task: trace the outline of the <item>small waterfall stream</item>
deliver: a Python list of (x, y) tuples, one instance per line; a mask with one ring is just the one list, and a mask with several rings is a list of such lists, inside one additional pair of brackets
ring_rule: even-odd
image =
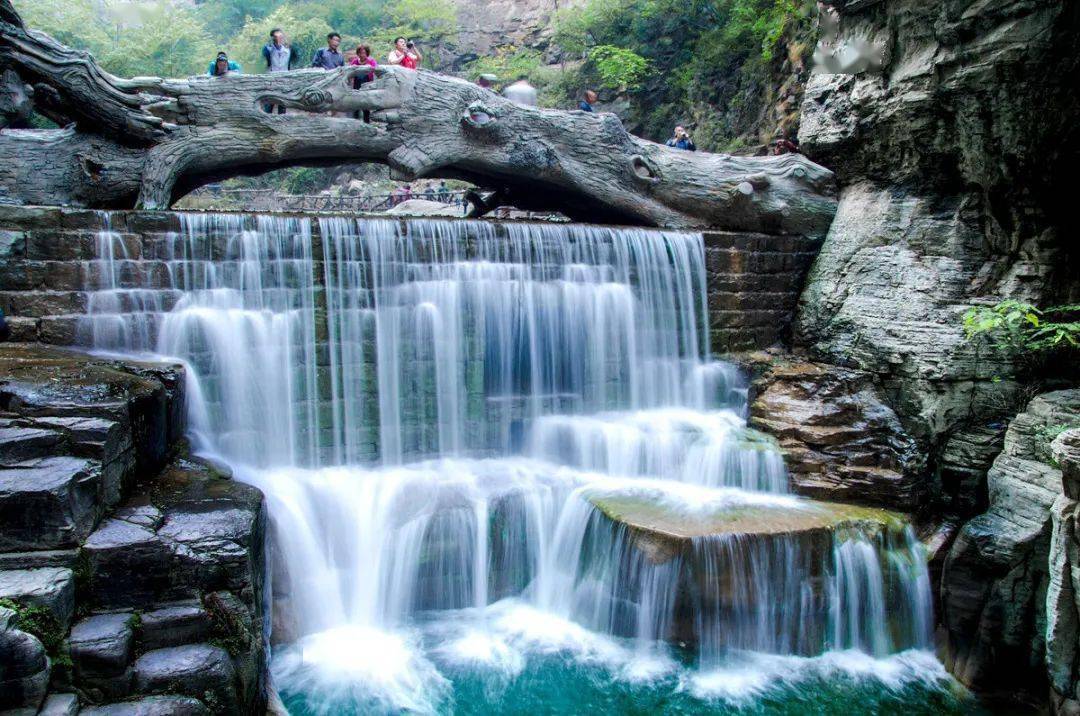
[(746, 428), (746, 383), (733, 367), (710, 357), (703, 240), (699, 234), (552, 224), (319, 218), (317, 228), (306, 218), (184, 213), (181, 231), (126, 256), (122, 236), (106, 230), (85, 273), (92, 292), (82, 328), (84, 341), (100, 350), (168, 355), (188, 365), (192, 435), (199, 449), (229, 461), (238, 477), (264, 490), (275, 530), (275, 604), (293, 639), (276, 650), (274, 677), (296, 713), (502, 712), (505, 703), (582, 704), (596, 696), (598, 673), (612, 694), (635, 688), (634, 703), (677, 693), (699, 707), (715, 698), (748, 698), (799, 674), (826, 682), (836, 670), (908, 684), (944, 680), (931, 649), (930, 589), (925, 560), (911, 530), (890, 517), (854, 516), (789, 495), (782, 457), (769, 439)]

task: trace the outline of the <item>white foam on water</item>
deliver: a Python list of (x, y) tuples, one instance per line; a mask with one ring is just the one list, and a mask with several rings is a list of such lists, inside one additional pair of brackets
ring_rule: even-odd
[(273, 675), (276, 683), (287, 686), (290, 691), (304, 693), (315, 712), (334, 713), (346, 703), (367, 704), (372, 708), (391, 712), (436, 713), (448, 693), (449, 683), (419, 649), (414, 636), (400, 632), (393, 633), (362, 626), (349, 625), (307, 635), (277, 654), (273, 663)]
[(680, 688), (704, 701), (721, 701), (733, 706), (744, 705), (773, 693), (802, 688), (812, 681), (825, 682), (843, 680), (873, 688), (884, 688), (897, 693), (906, 687), (917, 686), (932, 690), (949, 691), (961, 695), (965, 693), (931, 651), (912, 649), (885, 657), (875, 657), (854, 649), (827, 652), (819, 656), (804, 657), (746, 652), (733, 652), (728, 655), (729, 663), (713, 669), (685, 672)]

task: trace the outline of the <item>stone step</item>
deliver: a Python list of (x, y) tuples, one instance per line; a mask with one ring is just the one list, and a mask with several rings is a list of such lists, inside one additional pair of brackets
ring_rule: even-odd
[(0, 418), (0, 464), (7, 465), (43, 456), (50, 453), (54, 454), (59, 443), (63, 442), (64, 436), (57, 431), (26, 424), (20, 421)]
[(261, 580), (261, 566), (255, 563), (255, 555), (261, 547), (265, 527), (261, 492), (245, 484), (217, 477), (212, 467), (185, 462), (171, 466), (157, 480), (157, 490), (167, 486), (168, 498), (157, 497), (160, 509), (151, 503), (148, 495), (136, 495), (88, 537), (82, 550), (88, 570), (88, 594), (94, 609), (153, 608), (162, 602), (193, 599), (201, 592), (221, 589), (242, 590), (255, 587), (254, 582)]
[(152, 694), (179, 694), (196, 698), (209, 698), (230, 714), (236, 707), (236, 694), (234, 684), (236, 675), (232, 659), (224, 649), (208, 644), (189, 645), (152, 650), (139, 657), (134, 666), (134, 684), (138, 692)]
[(79, 712), (80, 716), (210, 716), (211, 712), (202, 702), (194, 698), (183, 696), (151, 696), (136, 700), (93, 706), (85, 707)]
[(79, 701), (77, 695), (72, 693), (53, 693), (48, 696), (37, 715), (38, 716), (75, 716), (79, 711)]
[(76, 567), (79, 555), (79, 549), (74, 549), (15, 552), (0, 552), (0, 570), (15, 570), (32, 569), (44, 567), (62, 567), (72, 569)]
[(131, 666), (134, 644), (134, 626), (135, 616), (131, 611), (96, 615), (82, 619), (74, 625), (69, 636), (68, 645), (74, 675), (81, 690), (85, 693), (90, 692), (96, 700), (108, 700), (126, 697), (130, 692), (132, 676)]
[(35, 459), (0, 467), (0, 523), (5, 527), (0, 532), (0, 551), (48, 550), (78, 546), (92, 530), (103, 502), (101, 475), (98, 463), (81, 458), (67, 456)]
[(210, 636), (212, 625), (209, 613), (197, 599), (160, 606), (159, 608), (143, 612), (141, 616), (139, 636), (141, 647), (148, 650), (177, 646), (204, 641)]
[(61, 633), (66, 632), (74, 612), (75, 596), (74, 574), (72, 569), (50, 567), (33, 569), (0, 571), (0, 599), (7, 599), (26, 608), (38, 607), (47, 610), (56, 623)]

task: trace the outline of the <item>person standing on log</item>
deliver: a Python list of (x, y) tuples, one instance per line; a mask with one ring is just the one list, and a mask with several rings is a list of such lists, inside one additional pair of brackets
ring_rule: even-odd
[[(373, 68), (377, 67), (377, 62), (371, 55), (371, 50), (369, 46), (361, 44), (355, 48), (355, 56), (349, 60), (349, 66), (369, 66)], [(374, 71), (356, 73), (353, 79), (353, 88), (358, 89), (365, 83), (375, 80)], [(363, 110), (362, 114), (364, 122), (370, 123), (370, 110)], [(358, 118), (362, 115), (359, 111), (354, 114)]]
[(226, 53), (223, 51), (217, 54), (216, 59), (209, 64), (207, 74), (210, 76), (223, 76), (227, 74), (241, 72), (241, 67), (237, 62), (229, 60)]
[(327, 46), (316, 51), (312, 60), (311, 66), (330, 71), (344, 66), (344, 59), (339, 49), (341, 41), (341, 37), (339, 33), (333, 32), (327, 35)]
[(399, 65), (414, 70), (418, 69), (419, 63), (422, 59), (422, 55), (413, 42), (403, 37), (397, 37), (394, 41), (394, 46), (388, 56), (388, 62), (393, 65)]
[[(264, 47), (262, 51), (268, 73), (283, 72), (291, 70), (299, 61), (299, 49), (289, 44), (281, 28), (274, 28), (270, 33), (270, 41)], [(264, 104), (264, 111), (271, 114), (276, 106), (272, 103)], [(286, 108), (281, 104), (276, 105), (278, 114), (285, 114)]]
[(536, 106), (538, 102), (537, 93), (536, 89), (528, 82), (527, 75), (520, 75), (517, 81), (506, 87), (503, 91), (503, 96), (515, 103), (526, 106)]
[(674, 136), (666, 142), (666, 146), (689, 151), (696, 151), (696, 146), (685, 128), (681, 126), (676, 126), (674, 130)]

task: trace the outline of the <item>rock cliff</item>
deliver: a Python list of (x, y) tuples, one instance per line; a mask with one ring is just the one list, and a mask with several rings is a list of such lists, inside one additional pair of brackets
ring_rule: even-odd
[[(1049, 0), (915, 2), (911, 0), (843, 0), (832, 3), (838, 33), (818, 51), (840, 57), (861, 46), (877, 53), (855, 74), (814, 73), (807, 84), (799, 136), (804, 152), (836, 172), (842, 190), (837, 216), (809, 275), (796, 318), (796, 348), (829, 367), (822, 375), (839, 376), (838, 365), (864, 376), (837, 393), (839, 378), (799, 393), (818, 418), (841, 406), (882, 404), (895, 413), (896, 422), (877, 421), (879, 445), (896, 445), (909, 436), (926, 459), (912, 488), (923, 510), (964, 518), (990, 507), (963, 527), (945, 562), (941, 604), (949, 665), (964, 682), (986, 690), (1041, 689), (1048, 673), (1057, 707), (1075, 708), (1077, 642), (1075, 500), (1066, 481), (1076, 437), (1059, 439), (1055, 464), (1046, 435), (1056, 424), (1075, 420), (1077, 392), (1054, 392), (1035, 399), (1010, 423), (1031, 387), (1012, 364), (963, 338), (960, 317), (968, 306), (1011, 298), (1043, 305), (1074, 301), (1080, 292), (1077, 245), (1072, 242), (1067, 188), (1080, 145), (1080, 99), (1073, 79), (1080, 64), (1080, 5)], [(866, 430), (837, 449), (812, 451), (836, 493), (876, 494), (873, 487), (843, 473), (846, 463), (862, 444), (875, 444), (873, 425), (862, 419)], [(791, 414), (792, 397), (779, 393), (769, 415)], [(896, 466), (896, 452), (881, 450), (881, 467)], [(906, 488), (897, 493), (897, 503), (910, 504)]]
[[(947, 632), (946, 662), (956, 676), (973, 687), (1006, 693), (1023, 688), (1039, 692), (1046, 677), (1044, 660), (1049, 640), (1076, 643), (1077, 631), (1051, 637), (1046, 610), (1051, 569), (1051, 533), (1058, 534), (1057, 562), (1068, 563), (1068, 524), (1076, 505), (1063, 489), (1063, 471), (1051, 454), (1051, 440), (1061, 425), (1080, 425), (1080, 390), (1063, 390), (1037, 396), (1009, 425), (1003, 448), (988, 473), (990, 504), (988, 511), (969, 521), (960, 531), (945, 562), (941, 593), (941, 616)], [(1062, 579), (1062, 564), (1057, 569), (1058, 633), (1066, 629), (1064, 603), (1071, 599), (1061, 591), (1070, 584)], [(1061, 690), (1073, 694), (1076, 684), (1072, 682)]]
[(841, 44), (867, 39), (885, 49), (883, 70), (852, 75), (814, 74), (808, 83), (799, 138), (806, 153), (835, 170), (843, 188), (837, 216), (803, 294), (797, 328), (801, 343), (820, 359), (873, 372), (907, 428), (936, 454), (954, 432), (981, 429), (1007, 411), (1016, 387), (1008, 366), (963, 341), (959, 317), (971, 303), (1005, 297), (1045, 303), (1063, 299), (1079, 290), (1074, 271), (1076, 251), (1066, 239), (1064, 187), (1076, 154), (1078, 97), (1067, 87), (1080, 59), (1074, 40), (1080, 25), (1080, 6), (1053, 1), (919, 3), (898, 1), (838, 3)]

